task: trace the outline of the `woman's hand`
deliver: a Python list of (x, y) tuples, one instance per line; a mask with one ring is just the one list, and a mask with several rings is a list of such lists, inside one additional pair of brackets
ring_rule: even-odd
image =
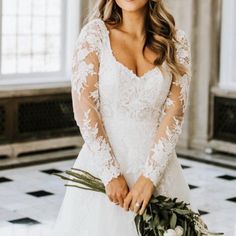
[(123, 175), (119, 175), (118, 177), (112, 179), (105, 187), (106, 193), (111, 202), (113, 202), (117, 204), (118, 206), (118, 204), (122, 207), (123, 207), (124, 199), (128, 193), (129, 191), (129, 189), (125, 179)]
[(124, 208), (127, 212), (129, 209), (137, 213), (138, 213), (141, 215), (142, 215), (155, 189), (155, 187), (150, 179), (145, 177), (142, 175), (141, 175), (136, 182), (124, 200)]

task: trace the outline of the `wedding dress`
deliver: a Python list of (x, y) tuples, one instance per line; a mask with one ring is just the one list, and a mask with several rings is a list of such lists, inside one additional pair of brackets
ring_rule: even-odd
[[(72, 75), (72, 99), (75, 119), (85, 141), (73, 167), (86, 170), (98, 177), (106, 184), (113, 178), (123, 173), (130, 188), (141, 174), (149, 178), (155, 186), (155, 195), (161, 194), (171, 197), (176, 197), (180, 200), (190, 203), (191, 209), (198, 211), (191, 200), (189, 187), (183, 175), (182, 169), (176, 155), (175, 147), (182, 129), (184, 115), (188, 102), (190, 79), (190, 48), (184, 31), (177, 29), (177, 59), (188, 68), (188, 73), (174, 80), (165, 62), (161, 69), (157, 66), (140, 76), (136, 75), (133, 71), (117, 60), (114, 55), (111, 47), (109, 31), (103, 20), (96, 18), (86, 24), (82, 29), (76, 42), (73, 58)], [(135, 212), (127, 211), (110, 201), (106, 194), (71, 187), (67, 187), (65, 195), (54, 228), (54, 236), (137, 236), (134, 221)]]

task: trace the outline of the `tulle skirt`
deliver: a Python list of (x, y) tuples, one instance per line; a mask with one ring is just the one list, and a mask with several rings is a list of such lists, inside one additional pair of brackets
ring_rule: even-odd
[[(102, 193), (79, 189), (72, 187), (66, 187), (66, 192), (54, 226), (52, 236), (137, 236), (136, 227), (134, 221), (135, 213), (131, 211), (126, 211), (118, 205), (116, 205), (110, 201), (106, 194)], [(190, 208), (197, 212), (198, 210), (190, 198), (190, 190), (187, 183), (184, 178), (182, 169), (175, 152), (173, 152), (173, 156), (170, 161), (164, 175), (163, 180), (158, 188), (154, 192), (155, 195), (161, 194), (170, 197), (175, 197), (190, 204)], [(85, 144), (81, 150), (74, 164), (74, 168), (80, 168), (88, 171), (96, 176), (96, 170), (92, 164), (92, 156)], [(138, 173), (124, 173), (128, 186), (131, 187), (138, 177)]]

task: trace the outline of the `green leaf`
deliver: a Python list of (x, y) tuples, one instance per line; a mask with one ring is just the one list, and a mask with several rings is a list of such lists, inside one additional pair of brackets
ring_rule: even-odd
[(76, 171), (84, 173), (84, 174), (89, 176), (101, 182), (101, 179), (98, 178), (94, 176), (90, 173), (84, 170), (76, 168), (71, 168), (72, 170), (76, 170)]
[(177, 220), (177, 217), (175, 213), (173, 213), (170, 220), (170, 226), (173, 230), (176, 226)]
[[(195, 236), (199, 233), (193, 228), (193, 224), (199, 223), (199, 215), (191, 210), (188, 206), (188, 204), (182, 201), (178, 202), (176, 198), (171, 198), (161, 195), (156, 196), (152, 195), (152, 196), (143, 214), (144, 215), (136, 215), (134, 219), (138, 235), (141, 236), (163, 236), (166, 229), (170, 228), (174, 229), (178, 225), (182, 226), (184, 230), (183, 236)], [(94, 176), (88, 172), (80, 169), (72, 168), (71, 170), (67, 170), (63, 172), (69, 176), (66, 176), (58, 174), (53, 174), (63, 179), (68, 181), (66, 186), (75, 187), (85, 190), (97, 191), (98, 192), (106, 193), (104, 185), (100, 179)], [(208, 234), (210, 236), (223, 234), (215, 232), (210, 232), (207, 230), (200, 227), (200, 235)]]
[(186, 235), (187, 229), (187, 223), (185, 219), (184, 222), (184, 228), (183, 226), (184, 230), (184, 236)]
[(140, 234), (140, 227), (141, 215), (139, 215), (137, 214), (134, 219), (136, 227), (136, 229), (139, 236)]
[(153, 223), (156, 227), (159, 223), (159, 219), (158, 215), (155, 215), (154, 218)]
[(153, 217), (150, 215), (148, 215), (146, 211), (143, 213), (143, 219), (146, 223), (147, 222)]
[(190, 210), (177, 209), (177, 208), (172, 211), (174, 211), (179, 214), (182, 215), (186, 215), (191, 213)]

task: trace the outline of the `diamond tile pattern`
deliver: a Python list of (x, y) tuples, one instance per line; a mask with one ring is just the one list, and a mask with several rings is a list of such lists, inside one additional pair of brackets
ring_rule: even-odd
[(198, 186), (196, 186), (189, 184), (189, 188), (192, 190), (193, 189), (198, 188)]
[(199, 210), (200, 215), (205, 215), (209, 213), (210, 212)]
[(222, 176), (218, 176), (216, 177), (223, 179), (232, 181), (230, 180), (236, 180), (236, 176), (226, 175), (220, 175)]
[(0, 183), (9, 182), (14, 180), (4, 177), (0, 177)]
[(232, 197), (232, 198), (225, 199), (228, 201), (235, 202), (236, 204), (236, 197)]
[(21, 218), (13, 220), (11, 220), (8, 222), (15, 224), (23, 224), (26, 225), (24, 224), (29, 225), (39, 224), (39, 222), (33, 219), (26, 217), (25, 218)]
[[(5, 236), (5, 232), (1, 225), (7, 224), (11, 233), (11, 226), (24, 226), (25, 230), (24, 236), (28, 234), (27, 227), (39, 227), (39, 231), (37, 235), (41, 235), (41, 231), (46, 231), (45, 236), (50, 235), (51, 229), (55, 221), (61, 205), (65, 192), (64, 182), (61, 179), (51, 175), (53, 173), (59, 173), (63, 170), (71, 168), (74, 164), (74, 160), (70, 160), (21, 168), (16, 168), (9, 170), (0, 171), (0, 183), (5, 183), (0, 185), (0, 236)], [(235, 216), (236, 209), (235, 180), (236, 175), (235, 171), (189, 160), (178, 158), (183, 169), (183, 173), (186, 180), (189, 185), (191, 197), (197, 207), (202, 219), (205, 221), (210, 231), (224, 232), (226, 236), (233, 236), (235, 233), (235, 222), (232, 220)]]
[(27, 194), (37, 197), (43, 197), (51, 195), (53, 195), (53, 193), (42, 190), (37, 190), (39, 191), (27, 192)]
[(184, 165), (182, 163), (181, 167), (184, 169), (191, 168), (190, 166)]
[(41, 170), (41, 172), (49, 174), (58, 173), (62, 173), (63, 171), (56, 169), (49, 169), (45, 170)]

